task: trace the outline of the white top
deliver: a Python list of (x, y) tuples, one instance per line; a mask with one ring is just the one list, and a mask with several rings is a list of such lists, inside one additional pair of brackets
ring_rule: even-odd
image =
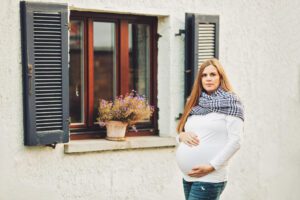
[[(220, 182), (227, 181), (227, 165), (229, 160), (240, 147), (240, 140), (243, 129), (243, 122), (240, 118), (219, 113), (210, 113), (206, 115), (195, 115), (189, 116), (185, 125), (185, 132), (193, 132), (198, 135), (200, 142), (197, 146), (190, 147), (182, 142), (179, 142), (179, 135), (175, 138), (179, 144), (176, 153), (176, 158), (179, 167), (183, 173), (183, 176), (186, 181), (196, 181), (211, 182), (215, 183)], [(198, 178), (188, 176), (187, 173), (194, 167), (201, 165), (202, 164), (211, 164), (216, 170), (205, 176)]]

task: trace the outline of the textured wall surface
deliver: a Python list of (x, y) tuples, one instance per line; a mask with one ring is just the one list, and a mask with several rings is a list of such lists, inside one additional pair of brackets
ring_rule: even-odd
[[(231, 162), (228, 183), (223, 195), (222, 200), (298, 200), (300, 196), (300, 154), (299, 136), (300, 122), (300, 19), (300, 1), (296, 0), (251, 1), (239, 0), (178, 0), (174, 1), (148, 0), (69, 0), (70, 9), (91, 10), (102, 12), (133, 13), (159, 16), (158, 32), (163, 36), (159, 39), (158, 62), (158, 105), (160, 109), (159, 126), (162, 136), (175, 136), (176, 117), (182, 111), (183, 93), (184, 36), (175, 37), (174, 34), (184, 27), (185, 12), (220, 15), (220, 58), (236, 91), (244, 102), (246, 109), (245, 131), (241, 150)], [(0, 39), (0, 115), (0, 200), (39, 199), (76, 200), (117, 199), (143, 199), (147, 200), (160, 199), (183, 199), (180, 174), (174, 159), (174, 149), (156, 149), (67, 155), (63, 153), (63, 146), (59, 144), (55, 150), (46, 147), (23, 147), (22, 80), (20, 38), (19, 0), (3, 0), (0, 9)], [(68, 2), (58, 1), (43, 0), (43, 2)]]

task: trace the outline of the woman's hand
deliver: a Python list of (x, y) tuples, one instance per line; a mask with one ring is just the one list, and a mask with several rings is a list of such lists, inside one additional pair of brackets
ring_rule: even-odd
[(199, 145), (199, 141), (200, 142), (197, 135), (195, 133), (191, 132), (181, 132), (179, 135), (179, 141), (182, 142), (191, 147), (191, 146), (195, 146)]
[(208, 165), (201, 165), (193, 168), (188, 174), (188, 175), (192, 177), (199, 178), (208, 174), (214, 171), (215, 170), (211, 165), (207, 164)]

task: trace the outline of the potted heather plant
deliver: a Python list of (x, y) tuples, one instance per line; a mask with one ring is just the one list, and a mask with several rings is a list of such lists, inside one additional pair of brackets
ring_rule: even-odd
[(127, 126), (131, 126), (136, 131), (135, 125), (138, 121), (150, 118), (154, 110), (153, 106), (149, 105), (145, 97), (137, 94), (134, 90), (131, 93), (124, 96), (120, 96), (116, 97), (114, 101), (109, 101), (102, 99), (99, 100), (98, 113), (99, 114), (97, 119), (100, 126), (106, 126), (107, 131), (107, 135), (106, 139), (111, 140), (117, 141), (121, 141), (125, 140), (125, 135)]

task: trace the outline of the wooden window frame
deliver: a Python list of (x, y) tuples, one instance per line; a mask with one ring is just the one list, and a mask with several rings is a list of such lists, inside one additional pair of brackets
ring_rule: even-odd
[(70, 127), (71, 132), (70, 137), (73, 140), (81, 139), (104, 138), (106, 134), (106, 129), (94, 124), (93, 120), (94, 90), (93, 82), (94, 78), (93, 67), (94, 69), (93, 44), (93, 21), (110, 22), (114, 22), (116, 26), (116, 67), (117, 83), (116, 87), (117, 95), (129, 93), (129, 88), (124, 87), (129, 85), (129, 80), (127, 74), (129, 74), (128, 33), (128, 23), (138, 23), (150, 25), (150, 92), (149, 103), (155, 106), (155, 111), (151, 119), (150, 123), (140, 124), (137, 125), (138, 133), (129, 128), (125, 136), (135, 136), (158, 135), (158, 125), (157, 121), (158, 119), (157, 96), (157, 41), (158, 37), (157, 30), (157, 18), (153, 17), (132, 15), (126, 15), (103, 13), (84, 12), (76, 11), (71, 11), (70, 16), (70, 20), (82, 20), (84, 23), (84, 80), (85, 87), (84, 100), (85, 105), (84, 116), (84, 124), (71, 124)]

